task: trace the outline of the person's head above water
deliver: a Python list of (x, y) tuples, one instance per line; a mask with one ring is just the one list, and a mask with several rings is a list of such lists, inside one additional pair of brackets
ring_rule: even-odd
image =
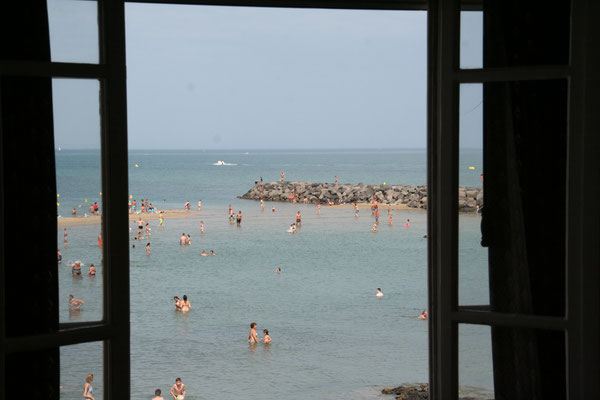
[(155, 396), (160, 396), (162, 392), (161, 391), (160, 389), (156, 389), (155, 392)]
[(176, 378), (175, 382), (177, 383), (177, 382), (181, 383), (182, 382), (181, 378), (177, 377), (179, 378)]
[(253, 322), (250, 324), (250, 326), (252, 329), (257, 327), (257, 323)]
[(263, 332), (265, 335), (269, 335), (269, 333), (268, 329), (264, 329)]
[(183, 298), (184, 301), (187, 301), (187, 295), (184, 295)]
[(179, 297), (178, 296), (174, 296), (174, 300), (179, 300)]

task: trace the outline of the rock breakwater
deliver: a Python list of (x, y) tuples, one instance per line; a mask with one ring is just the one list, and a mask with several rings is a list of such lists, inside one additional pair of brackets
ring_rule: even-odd
[[(385, 388), (382, 390), (382, 394), (387, 395), (394, 395), (397, 400), (429, 400), (429, 385), (426, 383), (416, 383), (414, 384), (407, 384), (392, 388)], [(459, 400), (494, 400), (494, 397), (493, 393), (486, 389), (465, 386), (461, 386), (459, 389)]]
[[(352, 184), (317, 183), (293, 181), (258, 183), (243, 195), (238, 197), (243, 199), (287, 202), (294, 201), (299, 203), (322, 204), (369, 203), (375, 199), (385, 204), (404, 205), (409, 208), (422, 209), (427, 208), (427, 188), (424, 184), (420, 186), (398, 185), (370, 185), (362, 183)], [(466, 212), (476, 211), (477, 206), (483, 206), (483, 192), (482, 188), (464, 187), (459, 187), (458, 194), (458, 202), (459, 211)]]

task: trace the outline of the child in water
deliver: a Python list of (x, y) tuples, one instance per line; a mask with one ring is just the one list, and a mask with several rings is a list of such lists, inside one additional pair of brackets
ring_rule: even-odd
[(263, 332), (264, 336), (261, 340), (264, 344), (268, 344), (272, 342), (272, 340), (269, 335), (269, 331), (266, 329), (264, 329)]
[(377, 288), (376, 297), (383, 297), (383, 294), (381, 288)]

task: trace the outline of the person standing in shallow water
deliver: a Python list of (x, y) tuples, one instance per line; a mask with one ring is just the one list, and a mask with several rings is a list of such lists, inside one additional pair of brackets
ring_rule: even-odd
[(186, 238), (185, 233), (182, 233), (181, 237), (180, 238), (180, 245), (185, 245), (186, 243)]
[(241, 225), (242, 219), (242, 214), (241, 210), (240, 210), (237, 215), (236, 218), (236, 222), (238, 227), (242, 226)]
[(186, 312), (190, 311), (191, 307), (191, 304), (188, 300), (187, 295), (184, 295), (181, 304), (181, 310), (182, 312)]
[(91, 383), (92, 383), (94, 376), (93, 374), (88, 374), (86, 378), (86, 382), (84, 386), (83, 397), (87, 400), (96, 400), (93, 396), (93, 388)]
[(178, 399), (184, 400), (186, 396), (186, 391), (185, 387), (182, 382), (181, 378), (176, 378), (175, 384), (174, 384), (170, 390), (170, 394), (172, 395), (175, 400), (180, 400)]
[(251, 344), (257, 344), (259, 341), (256, 331), (257, 325), (257, 323), (253, 322), (250, 324), (250, 328), (251, 328), (249, 332), (248, 341)]

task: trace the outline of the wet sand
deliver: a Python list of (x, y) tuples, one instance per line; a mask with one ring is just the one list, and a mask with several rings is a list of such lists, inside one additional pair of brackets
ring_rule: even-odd
[[(58, 227), (64, 227), (84, 225), (89, 225), (100, 224), (101, 220), (101, 216), (92, 216), (84, 217), (77, 216), (73, 217), (61, 217), (57, 218)], [(172, 210), (164, 210), (163, 213), (165, 219), (187, 218), (200, 215), (198, 211)], [(140, 217), (144, 220), (159, 220), (159, 213), (144, 213), (142, 214), (129, 214), (129, 221), (137, 221)]]

